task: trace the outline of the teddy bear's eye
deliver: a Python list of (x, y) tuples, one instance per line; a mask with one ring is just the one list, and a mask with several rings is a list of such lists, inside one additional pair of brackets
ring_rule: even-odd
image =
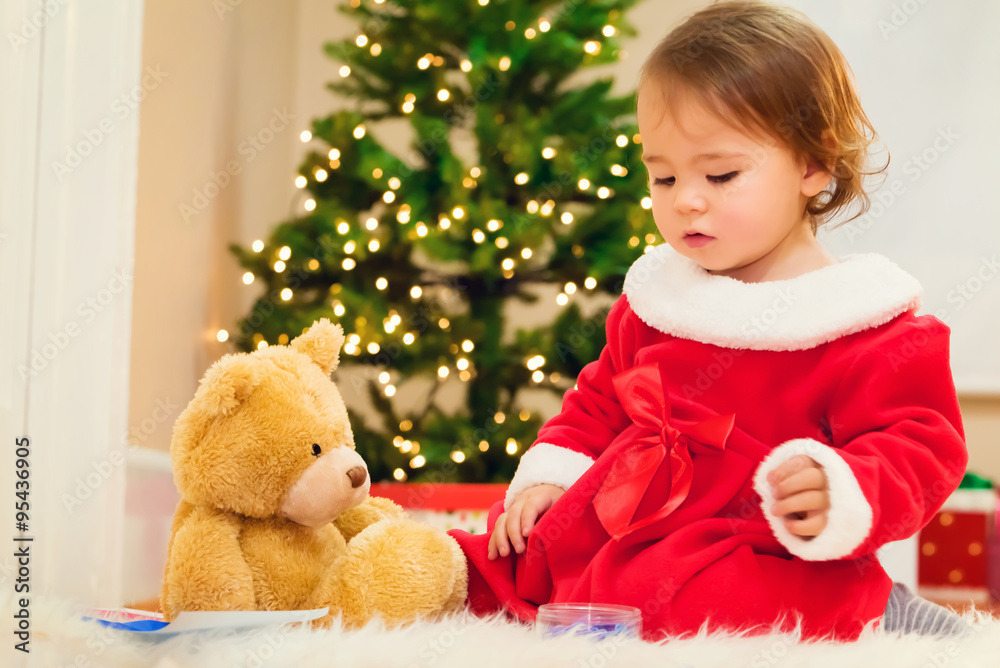
[(312, 446), (312, 453), (313, 455), (318, 457), (322, 452), (322, 450), (319, 444), (314, 443)]

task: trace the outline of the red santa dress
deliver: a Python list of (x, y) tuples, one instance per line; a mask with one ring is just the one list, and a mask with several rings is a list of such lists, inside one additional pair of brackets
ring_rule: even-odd
[[(641, 609), (645, 639), (683, 636), (701, 629), (763, 633), (800, 624), (805, 637), (852, 640), (883, 615), (892, 583), (875, 556), (880, 545), (911, 536), (927, 523), (958, 484), (967, 465), (967, 449), (949, 362), (949, 327), (933, 316), (917, 314), (922, 290), (917, 280), (883, 256), (871, 253), (847, 255), (834, 264), (787, 280), (753, 283), (712, 275), (664, 243), (645, 254), (629, 268), (621, 295), (606, 318), (607, 345), (564, 396), (561, 412), (545, 424), (519, 464), (504, 501), (491, 508), (486, 535), (451, 530), (468, 558), (470, 609), (480, 615), (503, 609), (524, 621), (534, 620), (539, 605), (555, 601), (627, 604)], [(775, 502), (765, 476), (786, 460), (804, 453), (825, 468), (831, 502), (826, 529), (811, 541), (792, 535), (769, 509)], [(495, 521), (521, 490), (544, 482), (568, 489), (531, 530), (524, 553), (488, 560), (487, 546)]]

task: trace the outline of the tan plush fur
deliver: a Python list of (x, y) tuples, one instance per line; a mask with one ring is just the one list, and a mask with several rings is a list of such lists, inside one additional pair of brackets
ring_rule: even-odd
[(207, 371), (193, 399), (175, 423), (171, 447), (175, 481), (182, 498), (174, 517), (160, 604), (168, 621), (184, 610), (285, 610), (330, 607), (330, 614), (318, 623), (327, 626), (338, 616), (346, 627), (361, 626), (376, 616), (394, 624), (462, 609), (467, 591), (466, 561), (456, 542), (445, 533), (410, 520), (403, 510), (388, 500), (368, 497), (367, 469), (356, 451), (346, 409), (329, 373), (336, 368), (344, 339), (342, 329), (323, 318), (287, 346), (272, 346), (255, 352), (226, 355)]

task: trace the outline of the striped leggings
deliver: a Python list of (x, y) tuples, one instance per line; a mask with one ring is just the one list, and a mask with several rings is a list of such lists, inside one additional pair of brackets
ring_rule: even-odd
[(883, 632), (941, 636), (958, 636), (972, 633), (972, 627), (953, 611), (916, 595), (905, 584), (894, 582), (880, 626)]

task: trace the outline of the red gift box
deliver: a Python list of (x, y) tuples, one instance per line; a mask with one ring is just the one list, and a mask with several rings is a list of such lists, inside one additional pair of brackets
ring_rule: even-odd
[(918, 576), (920, 595), (934, 600), (945, 601), (971, 601), (984, 603), (990, 600), (990, 559), (998, 557), (992, 544), (995, 531), (997, 504), (996, 492), (991, 489), (959, 489), (951, 496), (931, 522), (921, 530), (919, 537)]

